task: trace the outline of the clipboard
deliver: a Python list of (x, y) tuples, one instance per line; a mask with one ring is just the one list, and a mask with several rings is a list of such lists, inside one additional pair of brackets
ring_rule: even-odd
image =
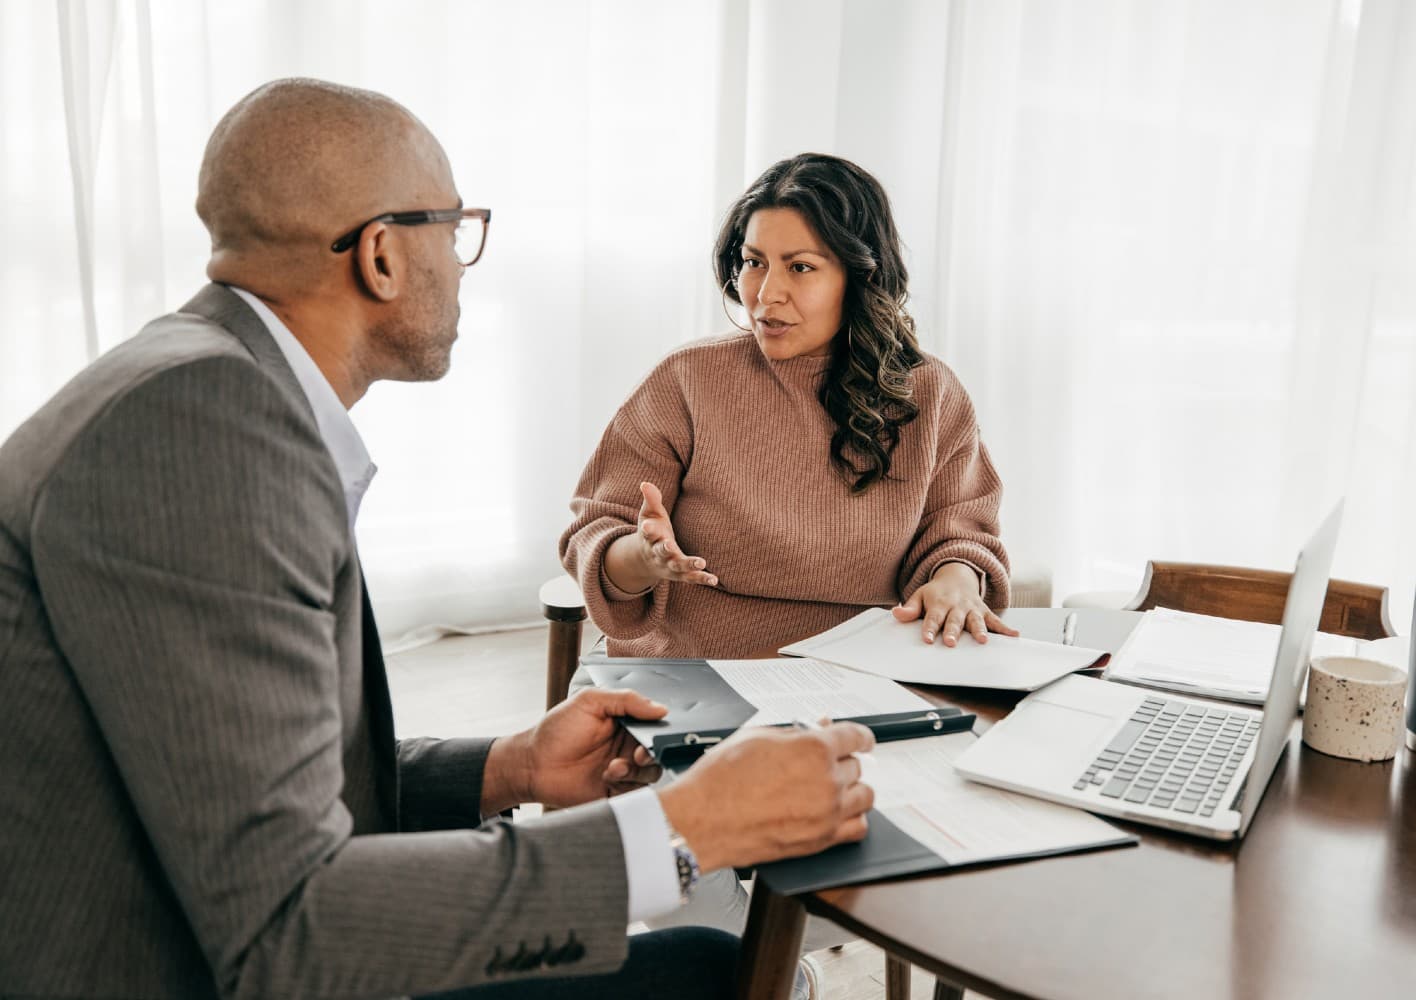
[[(795, 894), (889, 878), (1133, 844), (1138, 839), (1080, 811), (1020, 796), (1013, 808), (1037, 812), (1044, 820), (1051, 809), (1077, 815), (1059, 826), (1066, 833), (1051, 840), (1045, 836), (961, 862), (948, 860), (909, 832), (877, 808), (868, 813), (869, 833), (862, 842), (839, 845), (812, 856), (789, 859), (758, 866), (757, 875), (779, 892)], [(701, 659), (629, 659), (590, 657), (580, 661), (597, 686), (629, 687), (670, 707), (664, 720), (647, 723), (631, 720), (620, 721), (667, 771), (681, 772), (691, 767), (702, 754), (733, 734), (757, 714), (757, 710), (715, 670), (709, 661)], [(957, 708), (942, 707), (852, 718), (875, 731), (878, 744), (919, 740), (921, 750), (936, 737), (942, 747), (949, 741), (970, 740), (975, 717)], [(1014, 794), (971, 784), (964, 796), (985, 800)], [(907, 749), (911, 759), (919, 751)]]

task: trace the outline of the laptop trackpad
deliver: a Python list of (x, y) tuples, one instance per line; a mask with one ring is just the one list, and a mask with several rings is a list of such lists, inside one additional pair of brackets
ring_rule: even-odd
[(1019, 704), (1006, 719), (980, 740), (979, 750), (994, 737), (987, 764), (978, 763), (986, 771), (1024, 776), (1031, 781), (1073, 783), (1081, 771), (1106, 744), (1109, 737), (1118, 727), (1115, 717), (1044, 701), (1030, 700)]

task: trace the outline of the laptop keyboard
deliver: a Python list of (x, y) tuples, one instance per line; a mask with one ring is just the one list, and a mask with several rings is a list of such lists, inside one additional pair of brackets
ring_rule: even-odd
[(1261, 720), (1255, 716), (1149, 696), (1073, 786), (1081, 792), (1098, 785), (1102, 797), (1205, 817), (1212, 816), (1259, 729)]

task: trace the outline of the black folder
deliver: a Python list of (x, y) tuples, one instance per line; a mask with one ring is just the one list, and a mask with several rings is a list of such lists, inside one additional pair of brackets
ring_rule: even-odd
[[(675, 659), (586, 657), (580, 661), (597, 686), (630, 688), (669, 707), (668, 715), (658, 722), (620, 721), (668, 770), (685, 771), (698, 757), (751, 719), (758, 712), (705, 659)], [(1116, 829), (1115, 836), (1089, 845), (990, 858), (961, 865), (949, 862), (908, 835), (876, 809), (868, 814), (869, 832), (862, 842), (835, 846), (812, 856), (789, 859), (758, 866), (756, 875), (778, 892), (790, 895), (897, 877), (1137, 843), (1137, 838)], [(853, 720), (868, 724), (880, 742), (971, 730), (975, 717), (956, 708), (937, 708), (930, 711)]]
[[(630, 688), (669, 707), (664, 719), (652, 722), (622, 719), (620, 723), (668, 769), (683, 770), (708, 749), (727, 738), (757, 713), (757, 708), (740, 695), (705, 659), (602, 658), (590, 657), (581, 661), (596, 686)], [(870, 728), (879, 742), (970, 730), (976, 717), (957, 708), (941, 707), (928, 710), (848, 718)]]

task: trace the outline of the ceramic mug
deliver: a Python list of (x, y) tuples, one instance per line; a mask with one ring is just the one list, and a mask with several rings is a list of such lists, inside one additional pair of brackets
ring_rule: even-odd
[(1303, 742), (1324, 754), (1361, 761), (1381, 761), (1393, 758), (1401, 742), (1407, 673), (1399, 668), (1374, 660), (1357, 657), (1326, 656), (1314, 658), (1310, 667), (1302, 733)]

